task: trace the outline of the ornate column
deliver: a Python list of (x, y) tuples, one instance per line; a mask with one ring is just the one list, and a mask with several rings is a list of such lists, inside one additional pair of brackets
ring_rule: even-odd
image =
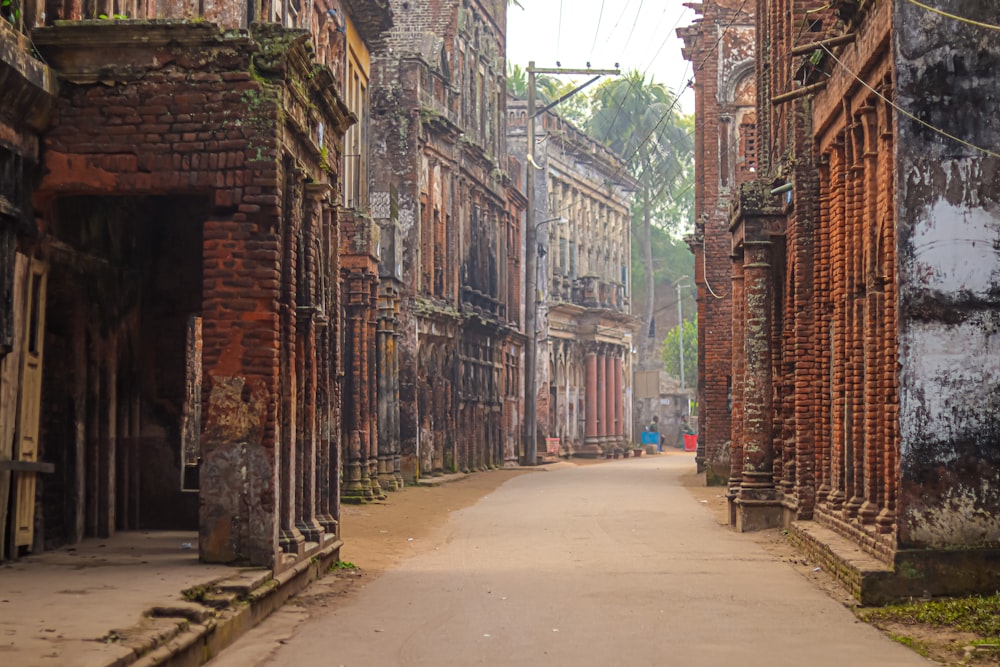
[(368, 435), (368, 423), (363, 414), (363, 397), (367, 392), (362, 383), (366, 378), (364, 371), (365, 326), (368, 295), (366, 280), (360, 272), (351, 272), (346, 277), (345, 284), (347, 299), (345, 306), (348, 337), (345, 352), (345, 394), (343, 398), (343, 420), (345, 436), (348, 438), (344, 464), (344, 482), (341, 495), (345, 501), (359, 502), (374, 498), (368, 471), (369, 446)]
[(376, 365), (378, 390), (376, 399), (378, 420), (378, 476), (380, 487), (385, 491), (394, 491), (402, 488), (402, 479), (397, 477), (399, 466), (398, 441), (398, 421), (394, 420), (393, 415), (398, 415), (398, 405), (395, 401), (398, 395), (398, 377), (395, 367), (396, 360), (395, 347), (396, 305), (396, 292), (388, 281), (380, 281), (378, 309), (378, 321), (376, 339)]
[(779, 494), (773, 479), (772, 402), (772, 340), (774, 296), (771, 235), (777, 232), (783, 217), (780, 211), (774, 208), (766, 185), (754, 182), (741, 186), (737, 219), (744, 252), (743, 275), (744, 279), (743, 302), (745, 329), (743, 352), (745, 367), (743, 386), (743, 469), (736, 504), (736, 529), (741, 532), (780, 526), (784, 517)]
[(731, 419), (730, 471), (727, 496), (730, 510), (730, 525), (736, 526), (736, 509), (734, 502), (739, 494), (743, 468), (743, 405), (744, 401), (743, 384), (745, 371), (744, 356), (744, 280), (742, 247), (731, 256), (732, 264), (731, 288), (732, 298), (732, 363), (731, 398), (732, 402)]
[(364, 332), (364, 343), (361, 351), (362, 357), (362, 372), (359, 392), (361, 401), (362, 429), (368, 439), (367, 460), (368, 475), (373, 497), (384, 498), (385, 494), (379, 483), (378, 425), (376, 404), (377, 388), (376, 363), (376, 346), (378, 287), (377, 274), (365, 273), (365, 282), (368, 298), (365, 311)]

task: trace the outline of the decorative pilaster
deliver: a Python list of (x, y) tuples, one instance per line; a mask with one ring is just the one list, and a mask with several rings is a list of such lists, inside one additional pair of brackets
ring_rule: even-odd
[(306, 184), (305, 188), (304, 209), (298, 263), (297, 333), (299, 337), (301, 354), (297, 364), (299, 392), (298, 401), (299, 417), (298, 421), (299, 439), (300, 487), (296, 526), (308, 542), (322, 543), (325, 530), (319, 519), (319, 485), (324, 457), (320, 453), (319, 435), (317, 431), (319, 401), (323, 396), (319, 391), (319, 372), (322, 365), (321, 338), (325, 314), (320, 287), (323, 269), (322, 233), (322, 201), (329, 189), (328, 185)]
[(398, 292), (390, 282), (382, 280), (379, 287), (378, 319), (376, 339), (376, 363), (378, 392), (376, 399), (378, 422), (378, 476), (380, 487), (385, 491), (394, 491), (402, 488), (403, 481), (399, 473), (398, 389), (397, 356), (395, 342), (398, 302)]
[(289, 163), (286, 167), (285, 188), (281, 226), (281, 290), (279, 300), (279, 330), (280, 334), (279, 355), (279, 385), (281, 406), (279, 436), (279, 545), (282, 551), (299, 556), (304, 554), (305, 537), (297, 527), (301, 498), (300, 476), (301, 454), (298, 432), (297, 362), (298, 352), (296, 303), (298, 294), (298, 254), (302, 224), (304, 172)]
[(359, 388), (361, 403), (361, 417), (364, 432), (368, 440), (368, 476), (373, 498), (385, 498), (385, 494), (379, 483), (379, 442), (376, 403), (377, 381), (375, 364), (377, 320), (378, 286), (377, 275), (366, 273), (364, 282), (367, 294), (366, 314), (364, 322), (364, 344), (361, 351), (362, 357), (362, 382)]
[(739, 210), (734, 231), (742, 241), (744, 257), (743, 270), (744, 291), (743, 301), (744, 321), (743, 360), (745, 365), (743, 383), (743, 446), (741, 479), (735, 503), (735, 521), (737, 530), (742, 532), (774, 527), (781, 524), (783, 516), (779, 492), (775, 485), (773, 471), (774, 456), (772, 434), (772, 340), (774, 297), (771, 236), (776, 233), (781, 213), (772, 207), (767, 185), (749, 182), (741, 188)]
[(357, 272), (351, 272), (345, 281), (347, 290), (346, 317), (349, 335), (345, 353), (345, 386), (347, 390), (343, 396), (344, 430), (349, 439), (345, 459), (345, 477), (342, 493), (343, 500), (350, 502), (360, 502), (374, 498), (370, 481), (368, 464), (369, 452), (368, 420), (363, 415), (363, 395), (367, 393), (363, 383), (367, 378), (364, 369), (365, 328), (368, 291), (364, 276)]

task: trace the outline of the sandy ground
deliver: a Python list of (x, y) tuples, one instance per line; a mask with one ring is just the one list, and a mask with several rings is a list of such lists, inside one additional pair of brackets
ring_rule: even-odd
[(433, 487), (418, 486), (406, 487), (403, 491), (388, 494), (385, 500), (362, 505), (343, 505), (341, 509), (342, 538), (345, 544), (341, 553), (342, 560), (353, 563), (363, 570), (368, 577), (376, 576), (405, 557), (412, 556), (428, 546), (427, 537), (446, 522), (451, 512), (470, 506), (512, 478), (525, 474), (543, 474), (544, 468), (538, 470), (520, 469), (502, 469), (469, 475), (457, 481)]

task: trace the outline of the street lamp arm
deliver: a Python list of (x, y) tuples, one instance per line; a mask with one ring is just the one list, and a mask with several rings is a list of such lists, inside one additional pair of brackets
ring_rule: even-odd
[(560, 225), (568, 223), (568, 219), (563, 216), (559, 216), (552, 218), (548, 219), (537, 222), (534, 226), (536, 231), (541, 225), (546, 224), (551, 222), (555, 222)]

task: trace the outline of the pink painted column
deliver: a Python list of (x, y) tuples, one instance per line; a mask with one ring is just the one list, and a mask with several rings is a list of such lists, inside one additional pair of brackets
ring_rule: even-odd
[(616, 434), (620, 443), (623, 444), (625, 440), (624, 416), (624, 385), (623, 362), (621, 356), (616, 355), (614, 359), (614, 376), (615, 390), (614, 388), (615, 402)]
[(614, 370), (614, 360), (612, 354), (605, 355), (605, 387), (606, 425), (604, 434), (608, 443), (614, 445), (617, 441), (616, 401), (615, 396), (616, 384)]
[(596, 362), (597, 370), (597, 391), (596, 395), (597, 407), (597, 436), (602, 445), (607, 435), (606, 384), (606, 369), (605, 354), (598, 353)]
[(595, 351), (588, 351), (586, 355), (585, 413), (586, 421), (585, 440), (587, 444), (597, 441), (598, 434), (597, 388), (598, 384), (597, 359)]

